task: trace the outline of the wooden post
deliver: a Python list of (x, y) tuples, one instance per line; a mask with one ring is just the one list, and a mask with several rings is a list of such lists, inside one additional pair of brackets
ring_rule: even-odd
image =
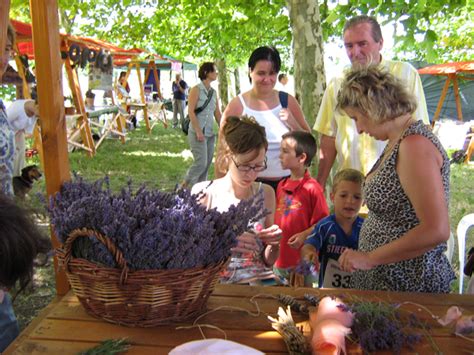
[(459, 91), (458, 83), (456, 74), (453, 74), (452, 78), (453, 84), (454, 93), (457, 111), (459, 121), (463, 121), (463, 116), (461, 102), (460, 98)]
[(144, 106), (143, 108), (144, 118), (148, 133), (152, 132), (151, 131), (151, 128), (148, 116), (148, 112), (147, 105), (145, 98), (144, 89), (144, 84), (142, 80), (140, 68), (140, 62), (136, 61), (134, 65), (135, 65), (137, 72), (138, 82), (139, 80), (140, 92), (141, 100)]
[[(59, 191), (62, 184), (70, 179), (70, 173), (67, 146), (67, 141), (62, 82), (58, 9), (56, 0), (30, 0), (30, 5), (33, 33), (33, 40), (36, 62), (37, 85), (40, 116), (42, 120), (42, 140), (44, 155), (44, 170), (48, 197)], [(55, 257), (56, 281), (57, 295), (64, 295), (70, 288), (64, 271), (58, 269), (57, 259)], [(60, 244), (51, 228), (51, 235), (53, 246), (57, 248)]]
[(77, 125), (80, 129), (82, 144), (88, 148), (87, 153), (90, 158), (95, 154), (95, 144), (92, 135), (82, 93), (78, 77), (76, 70), (72, 68), (69, 58), (66, 58), (64, 62), (69, 84), (73, 98), (74, 104), (77, 111), (81, 116), (78, 120), (78, 125)]
[(144, 82), (146, 83), (148, 80), (150, 74), (152, 71), (157, 88), (157, 92), (158, 96), (162, 101), (163, 98), (161, 93), (160, 84), (160, 80), (158, 74), (158, 72), (155, 61), (154, 60), (150, 60), (145, 73), (145, 77)]
[(433, 127), (438, 118), (446, 96), (449, 86), (451, 79), (449, 75), (447, 78), (441, 94), (440, 99), (438, 103), (437, 108), (434, 115), (432, 122), (432, 125)]
[(9, 20), (10, 0), (1, 0), (0, 3), (0, 55), (3, 59), (3, 54), (5, 50), (7, 38), (7, 31)]

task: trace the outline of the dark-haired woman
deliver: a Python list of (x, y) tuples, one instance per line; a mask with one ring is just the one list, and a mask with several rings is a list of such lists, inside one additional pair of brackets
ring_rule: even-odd
[(33, 261), (38, 252), (46, 252), (44, 240), (33, 221), (29, 217), (27, 212), (15, 204), (12, 199), (0, 193), (0, 353), (2, 353), (6, 348), (19, 334), (19, 330), (16, 318), (13, 310), (11, 298), (7, 291), (19, 282), (21, 291), (26, 286), (31, 279), (33, 271)]
[[(280, 69), (281, 61), (278, 51), (274, 47), (262, 46), (253, 51), (248, 61), (249, 75), (252, 87), (249, 91), (239, 95), (230, 102), (224, 111), (221, 126), (221, 133), (227, 117), (232, 116), (248, 115), (254, 117), (259, 124), (265, 127), (269, 146), (267, 154), (268, 166), (267, 170), (259, 174), (259, 180), (272, 186), (275, 191), (279, 180), (290, 175), (289, 170), (283, 170), (280, 165), (279, 158), (280, 143), (282, 135), (292, 130), (302, 130), (310, 132), (310, 128), (296, 99), (289, 94), (287, 108), (283, 108), (279, 96), (279, 92), (274, 89)], [(225, 158), (226, 145), (220, 134), (218, 153), (216, 159), (216, 176), (221, 176), (225, 173), (229, 163)]]
[(207, 180), (208, 171), (212, 161), (214, 150), (215, 141), (214, 118), (219, 125), (221, 117), (221, 113), (218, 105), (217, 92), (211, 87), (211, 83), (217, 79), (217, 70), (215, 64), (211, 62), (206, 62), (201, 65), (198, 74), (202, 82), (190, 89), (188, 100), (188, 111), (190, 122), (188, 136), (188, 140), (193, 155), (194, 161), (187, 173), (183, 183), (183, 187), (191, 187), (196, 183), (202, 181)]
[(195, 185), (192, 190), (193, 193), (204, 192), (204, 196), (200, 202), (208, 208), (215, 208), (219, 211), (226, 211), (230, 206), (238, 204), (242, 200), (250, 198), (260, 192), (264, 195), (264, 207), (268, 214), (253, 227), (253, 233), (247, 232), (238, 237), (238, 242), (227, 270), (221, 276), (221, 282), (230, 283), (244, 283), (257, 284), (263, 279), (275, 278), (270, 267), (278, 256), (279, 240), (281, 236), (281, 230), (274, 222), (275, 200), (274, 192), (270, 186), (255, 181), (259, 173), (265, 171), (267, 167), (266, 152), (268, 145), (265, 135), (265, 129), (252, 118), (230, 116), (223, 132), (228, 145), (227, 157), (230, 162), (228, 171), (224, 177), (211, 181), (206, 181)]

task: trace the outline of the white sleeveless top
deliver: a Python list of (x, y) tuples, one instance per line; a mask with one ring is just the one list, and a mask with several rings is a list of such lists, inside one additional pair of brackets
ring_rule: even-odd
[[(265, 266), (260, 256), (261, 252), (257, 254), (243, 254), (233, 255), (226, 269), (220, 273), (220, 282), (223, 283), (259, 284), (260, 280), (265, 279), (270, 279), (274, 278), (272, 268)], [(204, 181), (193, 186), (192, 193), (195, 194), (204, 191), (207, 199), (206, 204), (207, 209), (215, 208), (220, 212), (226, 212), (230, 206), (238, 204), (241, 201), (229, 194), (222, 193), (213, 181)], [(262, 183), (255, 183), (251, 185), (252, 195), (256, 194), (263, 189)], [(256, 223), (260, 223), (265, 228), (265, 216)], [(263, 244), (262, 249), (263, 252)]]
[(267, 169), (257, 175), (262, 178), (279, 178), (291, 175), (290, 170), (283, 170), (280, 163), (279, 156), (281, 140), (282, 135), (290, 131), (288, 127), (279, 119), (279, 114), (282, 109), (281, 104), (270, 110), (259, 111), (249, 108), (244, 101), (242, 94), (239, 94), (239, 98), (243, 107), (243, 115), (251, 116), (255, 118), (258, 123), (265, 128), (268, 145), (268, 150), (266, 154), (267, 158)]

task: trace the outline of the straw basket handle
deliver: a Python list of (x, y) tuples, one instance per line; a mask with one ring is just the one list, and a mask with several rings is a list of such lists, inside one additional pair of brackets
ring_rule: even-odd
[(126, 282), (128, 274), (129, 268), (125, 259), (124, 258), (122, 253), (109, 238), (94, 230), (84, 228), (78, 229), (72, 231), (69, 235), (63, 246), (65, 255), (64, 256), (64, 263), (67, 270), (69, 271), (69, 263), (72, 258), (72, 247), (73, 243), (77, 238), (82, 237), (88, 237), (92, 235), (98, 239), (108, 250), (112, 255), (121, 270), (120, 283), (123, 284)]

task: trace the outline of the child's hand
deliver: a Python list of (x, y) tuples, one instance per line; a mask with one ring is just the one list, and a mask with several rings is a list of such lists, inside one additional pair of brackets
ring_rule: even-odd
[(306, 234), (303, 232), (299, 233), (297, 233), (290, 237), (287, 244), (292, 248), (294, 249), (298, 249), (303, 245), (305, 240), (306, 240)]
[(311, 245), (307, 244), (302, 247), (301, 252), (301, 259), (305, 261), (310, 262), (314, 264), (317, 271), (319, 272), (320, 268), (319, 262), (318, 259), (318, 251)]
[(278, 245), (281, 238), (282, 230), (275, 224), (271, 226), (267, 228), (261, 229), (260, 231), (256, 231), (256, 235), (260, 238), (263, 243), (271, 245)]

